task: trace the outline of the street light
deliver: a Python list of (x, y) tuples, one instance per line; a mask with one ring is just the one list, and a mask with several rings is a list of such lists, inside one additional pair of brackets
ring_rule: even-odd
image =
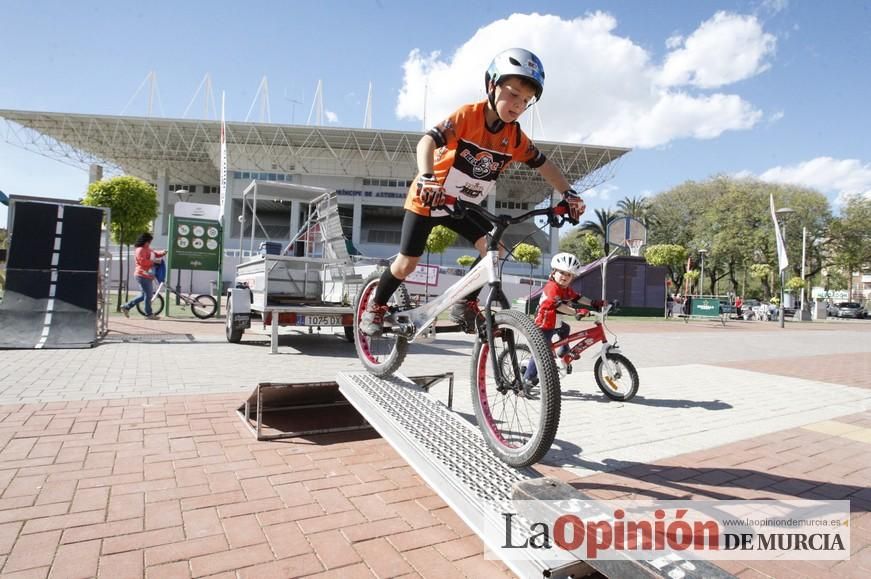
[(703, 293), (704, 279), (704, 266), (705, 260), (704, 262), (705, 255), (708, 251), (705, 249), (699, 249), (698, 252), (700, 255), (701, 268), (700, 279), (700, 288), (699, 286), (700, 295), (703, 296), (704, 292)]
[[(782, 232), (782, 239), (784, 248), (784, 252), (786, 252), (786, 231), (785, 227), (787, 217), (796, 212), (794, 209), (788, 208), (781, 208), (775, 211), (775, 212), (779, 219)], [(781, 293), (780, 314), (780, 327), (785, 328), (785, 305), (784, 270), (780, 270), (780, 279)]]
[[(176, 285), (175, 287), (176, 291), (175, 304), (180, 306), (180, 298), (181, 288), (180, 284), (181, 272), (177, 267), (176, 272)], [(190, 193), (189, 189), (184, 188), (174, 190), (174, 193), (180, 202), (186, 202)], [(168, 238), (168, 242), (172, 243), (172, 232)]]

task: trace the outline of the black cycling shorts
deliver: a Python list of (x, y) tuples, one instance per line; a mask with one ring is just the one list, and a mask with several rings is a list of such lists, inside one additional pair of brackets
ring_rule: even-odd
[(411, 257), (421, 257), (425, 251), (426, 242), (431, 230), (438, 225), (442, 225), (454, 231), (469, 241), (473, 244), (479, 239), (488, 233), (490, 226), (488, 222), (476, 214), (469, 212), (461, 219), (455, 219), (450, 216), (431, 217), (419, 215), (406, 209), (402, 227), (400, 246), (400, 254)]

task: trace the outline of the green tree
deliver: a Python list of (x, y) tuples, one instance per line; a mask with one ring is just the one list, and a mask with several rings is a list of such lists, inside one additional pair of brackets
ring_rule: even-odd
[(571, 253), (577, 257), (583, 263), (589, 263), (599, 258), (604, 256), (602, 241), (594, 234), (576, 229), (569, 233), (560, 240), (560, 251)]
[[(427, 270), (430, 263), (430, 253), (440, 254), (444, 253), (448, 248), (456, 242), (457, 236), (456, 232), (448, 228), (441, 225), (437, 225), (431, 231), (427, 239), (425, 247), (427, 252)], [(426, 287), (426, 300), (428, 301), (429, 284), (427, 282)]]
[(609, 246), (605, 241), (607, 234), (607, 228), (608, 224), (616, 215), (608, 209), (595, 209), (596, 220), (588, 220), (582, 223), (580, 227), (580, 231), (591, 233), (601, 239), (603, 246), (604, 254), (609, 253)]
[(684, 273), (684, 279), (687, 283), (689, 287), (687, 294), (691, 294), (694, 290), (695, 285), (700, 276), (700, 270), (690, 270)]
[(858, 196), (851, 196), (847, 200), (843, 208), (840, 218), (833, 221), (830, 230), (831, 240), (835, 250), (834, 257), (834, 264), (845, 270), (849, 278), (849, 297), (853, 297), (852, 272), (863, 271), (871, 266), (871, 199)]
[(684, 273), (688, 256), (686, 248), (679, 245), (671, 244), (659, 244), (647, 246), (645, 253), (645, 259), (650, 265), (664, 267), (668, 269), (669, 275), (675, 287), (680, 287), (683, 282)]
[(457, 259), (457, 263), (462, 267), (466, 268), (470, 267), (474, 263), (477, 258), (467, 255), (463, 255)]
[[(158, 202), (155, 188), (143, 180), (130, 176), (120, 176), (111, 179), (95, 182), (90, 185), (82, 201), (83, 205), (98, 207), (108, 207), (111, 212), (111, 223), (110, 232), (114, 241), (119, 247), (130, 246), (140, 234), (151, 230), (151, 224), (157, 216)], [(116, 311), (120, 311), (123, 281), (126, 270), (120, 256), (118, 296)]]
[(646, 197), (637, 196), (639, 197), (626, 197), (618, 202), (616, 215), (622, 217), (631, 217), (641, 222), (644, 226), (649, 228), (651, 225), (651, 216), (650, 203)]
[[(511, 252), (517, 262), (530, 264), (530, 278), (533, 276), (533, 267), (540, 265), (542, 253), (540, 248), (531, 244), (521, 243), (513, 248)], [(532, 289), (532, 283), (530, 279), (529, 292), (527, 302), (527, 313), (529, 313)]]
[(772, 267), (766, 263), (758, 263), (750, 266), (750, 275), (754, 278), (759, 279), (763, 286), (764, 290), (764, 299), (769, 299), (772, 293), (771, 283), (770, 282), (772, 271)]

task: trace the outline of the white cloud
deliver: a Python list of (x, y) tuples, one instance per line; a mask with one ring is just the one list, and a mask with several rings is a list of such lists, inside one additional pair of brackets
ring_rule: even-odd
[[(483, 74), (494, 54), (513, 46), (526, 46), (541, 57), (548, 75), (542, 101), (523, 117), (523, 128), (537, 139), (635, 147), (656, 147), (681, 138), (711, 139), (729, 130), (748, 130), (761, 120), (762, 112), (735, 93), (705, 92), (700, 87), (719, 86), (760, 73), (773, 46), (773, 36), (763, 33), (755, 18), (719, 13), (685, 39), (674, 36), (669, 41), (681, 47), (665, 56), (666, 65), (656, 64), (648, 52), (628, 38), (616, 35), (617, 20), (609, 14), (597, 11), (571, 20), (552, 15), (518, 14), (485, 25), (451, 55), (413, 50), (403, 65), (405, 82), (399, 93), (395, 111), (401, 119), (423, 119), (426, 101), (425, 126), (431, 126), (461, 105), (484, 97)], [(746, 63), (722, 62), (740, 60), (739, 42), (748, 44)], [(530, 127), (534, 111), (541, 120), (533, 134)], [(663, 84), (665, 66), (671, 66), (671, 82)], [(704, 46), (713, 51), (705, 60), (697, 52)], [(681, 52), (682, 66), (671, 56)], [(675, 77), (685, 76), (683, 89)], [(726, 39), (729, 30), (738, 39)]]
[(754, 76), (770, 67), (766, 58), (773, 55), (776, 43), (775, 37), (763, 31), (760, 22), (753, 16), (739, 15), (718, 11), (712, 18), (704, 22), (685, 41), (682, 47), (669, 54), (663, 67), (659, 80), (665, 86), (691, 85), (702, 88), (716, 88)]
[(773, 124), (782, 119), (785, 115), (784, 111), (780, 110), (769, 115), (767, 120), (768, 124)]
[(338, 116), (335, 112), (328, 110), (324, 110), (324, 114), (327, 121), (329, 123), (335, 124), (339, 122), (339, 120)]
[(773, 182), (793, 184), (812, 188), (824, 192), (837, 194), (836, 205), (840, 205), (848, 195), (861, 195), (867, 198), (871, 198), (871, 163), (864, 163), (855, 159), (836, 159), (829, 157), (818, 157), (813, 159), (789, 166), (778, 166), (767, 170), (758, 177), (762, 180)]

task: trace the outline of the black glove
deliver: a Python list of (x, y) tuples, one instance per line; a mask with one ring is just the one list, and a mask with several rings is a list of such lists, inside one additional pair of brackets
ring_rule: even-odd
[(417, 194), (424, 206), (431, 207), (436, 207), (444, 205), (445, 192), (443, 187), (432, 173), (426, 173), (420, 175), (417, 180)]

